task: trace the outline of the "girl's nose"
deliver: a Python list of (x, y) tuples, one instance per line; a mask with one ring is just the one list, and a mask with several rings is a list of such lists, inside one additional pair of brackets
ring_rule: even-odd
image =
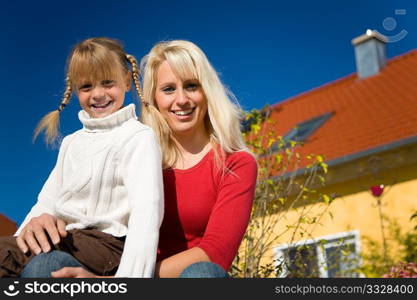
[(94, 100), (98, 100), (102, 99), (105, 95), (104, 90), (104, 88), (99, 86), (97, 86), (93, 88), (92, 93), (92, 97)]

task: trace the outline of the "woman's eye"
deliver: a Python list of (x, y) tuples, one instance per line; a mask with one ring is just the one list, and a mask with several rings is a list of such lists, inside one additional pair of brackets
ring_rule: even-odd
[(168, 87), (163, 87), (162, 90), (162, 92), (167, 93), (171, 93), (175, 91), (174, 87), (170, 86), (166, 86)]
[(197, 83), (189, 83), (184, 86), (187, 91), (195, 91), (199, 88), (199, 84)]

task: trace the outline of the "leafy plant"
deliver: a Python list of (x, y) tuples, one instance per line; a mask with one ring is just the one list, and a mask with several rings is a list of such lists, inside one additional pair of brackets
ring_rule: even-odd
[(415, 263), (417, 262), (417, 229), (404, 233), (402, 232), (397, 222), (384, 216), (385, 222), (389, 224), (386, 239), (386, 244), (389, 245), (385, 251), (382, 250), (383, 248), (380, 242), (368, 237), (363, 238), (367, 251), (362, 254), (363, 263), (360, 272), (367, 277), (374, 277), (379, 278), (385, 276), (390, 277), (399, 270), (408, 271), (412, 270), (404, 267), (405, 265)]
[[(276, 136), (274, 129), (274, 121), (269, 117), (270, 111), (266, 106), (263, 110), (254, 110), (246, 114), (244, 121), (244, 137), (250, 150), (258, 157), (258, 179), (250, 222), (239, 251), (230, 272), (232, 277), (263, 277), (278, 276), (284, 269), (288, 269), (285, 262), (271, 258), (267, 259), (266, 254), (270, 252), (284, 234), (290, 237), (287, 243), (294, 243), (297, 238), (310, 238), (313, 230), (317, 226), (333, 200), (331, 196), (319, 192), (316, 188), (324, 185), (324, 174), (328, 171), (322, 155), (309, 155), (302, 157), (297, 151), (303, 144), (299, 142), (285, 140), (280, 136)], [(287, 217), (289, 212), (297, 212), (297, 219), (290, 224)], [(313, 204), (320, 202), (324, 204), (319, 213), (313, 212)], [(298, 271), (302, 273), (302, 269), (308, 267), (300, 260)], [(300, 169), (302, 163), (307, 166)], [(298, 249), (300, 253), (306, 250)]]

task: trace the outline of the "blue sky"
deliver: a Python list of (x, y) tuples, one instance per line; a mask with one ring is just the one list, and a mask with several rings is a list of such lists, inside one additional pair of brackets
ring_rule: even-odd
[[(164, 0), (143, 1), (74, 0), (69, 1), (7, 1), (2, 4), (0, 15), (0, 75), (3, 118), (0, 133), (2, 144), (0, 148), (1, 181), (2, 199), (0, 203), (0, 211), (19, 224), (36, 201), (37, 195), (55, 163), (57, 151), (46, 148), (41, 139), (32, 144), (32, 132), (41, 117), (58, 106), (63, 89), (65, 60), (72, 46), (87, 37), (105, 36), (119, 39), (123, 42), (127, 51), (139, 58), (146, 54), (155, 43), (161, 40), (186, 39), (193, 41), (203, 49), (227, 86), (233, 91), (244, 109), (260, 108), (267, 103), (273, 104), (339, 78), (355, 72), (354, 53), (351, 44), (352, 39), (364, 33), (367, 28), (375, 29), (388, 36), (393, 36), (406, 29), (407, 34), (401, 41), (387, 44), (387, 54), (390, 58), (417, 48), (417, 2), (413, 0), (359, 0), (239, 1), (174, 1)], [(64, 135), (80, 128), (77, 112), (79, 107), (77, 98), (73, 98), (70, 106), (62, 113), (61, 130)], [(400, 8), (404, 14), (396, 14)]]

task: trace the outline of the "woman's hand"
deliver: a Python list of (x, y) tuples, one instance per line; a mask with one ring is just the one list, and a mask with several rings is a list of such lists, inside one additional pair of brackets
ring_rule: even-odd
[(102, 276), (98, 276), (88, 271), (81, 267), (65, 267), (57, 271), (51, 273), (52, 278), (102, 278)]
[(29, 250), (33, 253), (38, 254), (42, 252), (49, 252), (51, 249), (50, 240), (56, 246), (61, 240), (61, 238), (65, 238), (67, 235), (65, 228), (66, 223), (61, 219), (55, 217), (49, 214), (44, 213), (38, 217), (32, 218), (21, 231), (16, 240), (18, 246), (25, 254)]

